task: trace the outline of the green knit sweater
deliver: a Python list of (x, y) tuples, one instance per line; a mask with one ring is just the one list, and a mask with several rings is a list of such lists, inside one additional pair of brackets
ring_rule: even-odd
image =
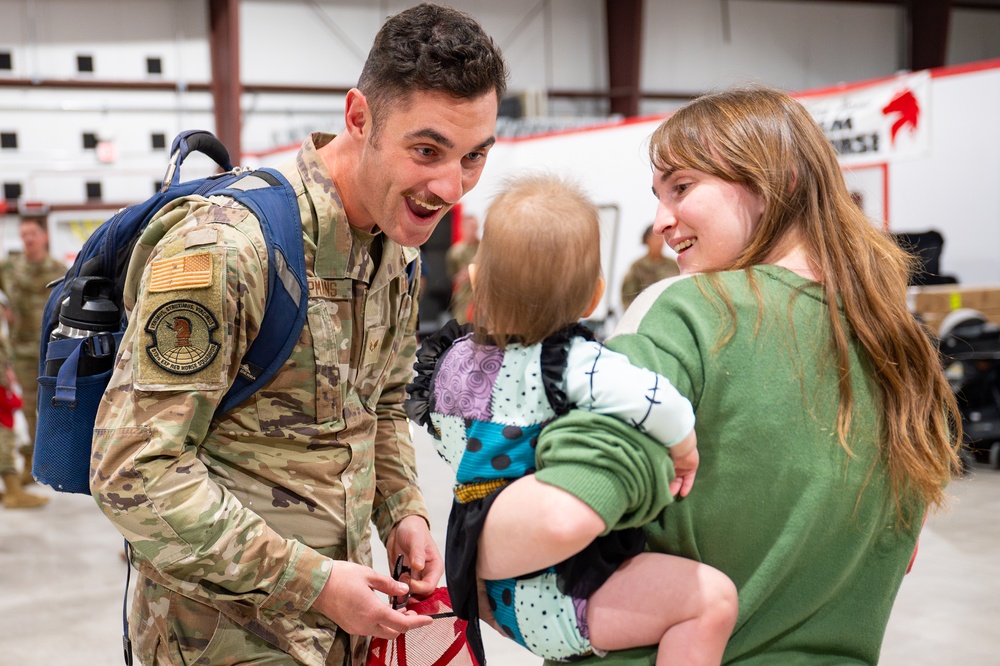
[[(718, 274), (737, 314), (733, 337), (723, 345), (719, 339), (730, 330), (728, 310), (702, 275), (659, 284), (638, 299), (607, 346), (628, 355), (632, 361), (667, 376), (695, 407), (701, 462), (692, 493), (657, 514), (673, 470), (666, 450), (620, 422), (586, 412), (573, 412), (547, 428), (539, 441), (537, 478), (575, 494), (616, 528), (646, 524), (650, 549), (703, 561), (729, 574), (739, 590), (739, 618), (724, 657), (725, 664), (876, 664), (892, 604), (916, 542), (922, 511), (912, 518), (912, 529), (896, 530), (895, 515), (879, 450), (878, 401), (859, 347), (852, 358), (854, 414), (849, 440), (853, 457), (838, 443), (836, 424), (838, 396), (826, 305), (819, 286), (775, 265), (753, 268), (756, 294), (745, 271)], [(599, 664), (653, 664), (651, 649), (612, 653)]]

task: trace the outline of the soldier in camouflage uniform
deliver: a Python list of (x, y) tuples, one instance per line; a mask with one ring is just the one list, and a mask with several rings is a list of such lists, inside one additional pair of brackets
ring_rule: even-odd
[(19, 232), (24, 248), (22, 253), (10, 256), (0, 267), (0, 288), (7, 294), (11, 304), (10, 338), (14, 371), (22, 390), (23, 410), (28, 426), (29, 442), (20, 449), (25, 461), (22, 483), (34, 482), (30, 472), (32, 463), (37, 416), (37, 381), (39, 366), (40, 339), (44, 307), (50, 291), (45, 285), (64, 276), (68, 267), (49, 255), (49, 240), (45, 217), (25, 216), (20, 221)]
[(472, 302), (472, 287), (469, 275), (469, 265), (473, 262), (479, 246), (479, 226), (478, 219), (471, 215), (465, 215), (461, 223), (462, 235), (461, 239), (450, 247), (446, 254), (446, 268), (453, 285), (451, 302), (449, 308), (453, 318), (460, 324), (464, 324), (470, 321), (470, 309)]
[(623, 280), (621, 294), (623, 309), (627, 309), (639, 293), (649, 286), (665, 278), (679, 275), (679, 269), (675, 260), (663, 255), (664, 239), (653, 231), (653, 226), (649, 225), (643, 233), (642, 240), (647, 249), (647, 253), (632, 264)]
[(5, 509), (39, 508), (48, 503), (49, 498), (32, 494), (22, 489), (22, 474), (17, 470), (16, 449), (16, 439), (14, 429), (14, 413), (18, 407), (20, 400), (14, 390), (15, 378), (11, 361), (7, 315), (9, 311), (9, 301), (6, 295), (0, 290), (0, 479), (3, 483), (2, 504)]
[[(265, 304), (267, 256), (259, 224), (247, 210), (226, 197), (188, 197), (161, 210), (141, 238), (129, 268), (125, 294), (130, 323), (97, 418), (92, 461), (92, 491), (99, 506), (129, 540), (139, 575), (131, 612), (132, 639), (140, 662), (148, 666), (167, 664), (364, 664), (368, 636), (392, 637), (431, 620), (393, 610), (375, 594), (428, 593), (436, 587), (444, 567), (429, 531), (426, 508), (417, 484), (414, 452), (402, 403), (414, 360), (419, 279), (408, 279), (408, 268), (442, 216), (479, 180), (493, 136), (498, 106), (506, 85), (506, 68), (499, 50), (470, 16), (448, 9), (423, 4), (390, 18), (379, 32), (357, 87), (347, 94), (343, 134), (315, 134), (305, 141), (295, 160), (279, 168), (298, 193), (309, 288), (308, 320), (293, 353), (270, 383), (230, 413), (215, 415), (216, 406), (237, 374), (241, 357), (257, 334)], [(369, 534), (373, 522), (392, 562), (401, 553), (413, 572), (408, 586), (372, 571)]]

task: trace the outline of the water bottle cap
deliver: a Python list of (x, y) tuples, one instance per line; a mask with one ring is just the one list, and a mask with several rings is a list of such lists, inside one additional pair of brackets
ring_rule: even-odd
[(107, 278), (92, 276), (82, 276), (73, 279), (65, 293), (69, 294), (62, 301), (59, 317), (60, 323), (68, 327), (94, 332), (114, 331), (119, 328), (120, 316), (118, 308), (112, 299), (113, 283)]

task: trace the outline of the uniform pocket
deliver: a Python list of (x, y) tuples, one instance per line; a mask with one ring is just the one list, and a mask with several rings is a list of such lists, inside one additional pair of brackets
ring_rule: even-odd
[[(378, 302), (380, 315), (377, 321), (371, 320), (371, 314), (377, 310), (369, 305), (369, 318), (365, 333), (365, 361), (358, 379), (359, 393), (369, 409), (374, 411), (387, 382), (394, 381), (406, 383), (412, 379), (412, 365), (401, 369), (395, 366), (403, 340), (413, 333), (411, 326), (412, 297), (408, 292), (401, 290), (407, 286), (404, 280), (396, 280), (390, 288), (389, 297)], [(415, 347), (408, 350), (410, 354), (415, 352)]]
[(309, 309), (307, 316), (307, 323), (312, 339), (312, 347), (315, 370), (315, 410), (317, 423), (342, 420), (344, 404), (343, 391), (343, 379), (346, 375), (342, 363), (349, 358), (350, 341), (344, 339), (342, 323), (338, 315), (340, 307), (349, 307), (349, 301), (322, 301)]
[[(224, 619), (219, 612), (207, 606), (197, 603), (154, 583), (141, 576), (134, 597), (130, 619), (131, 636), (137, 662), (141, 664), (165, 664), (173, 666), (198, 663), (199, 658), (218, 640), (220, 624)], [(215, 664), (235, 663), (232, 661), (211, 661)]]

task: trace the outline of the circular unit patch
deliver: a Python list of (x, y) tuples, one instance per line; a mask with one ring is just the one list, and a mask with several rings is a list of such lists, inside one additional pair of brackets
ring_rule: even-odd
[(218, 328), (217, 320), (210, 311), (198, 303), (187, 300), (179, 300), (166, 303), (155, 310), (146, 323), (145, 330), (151, 334), (153, 343), (146, 348), (149, 357), (159, 366), (170, 373), (179, 374), (193, 374), (207, 367), (217, 355), (220, 345), (212, 339), (212, 332)]

